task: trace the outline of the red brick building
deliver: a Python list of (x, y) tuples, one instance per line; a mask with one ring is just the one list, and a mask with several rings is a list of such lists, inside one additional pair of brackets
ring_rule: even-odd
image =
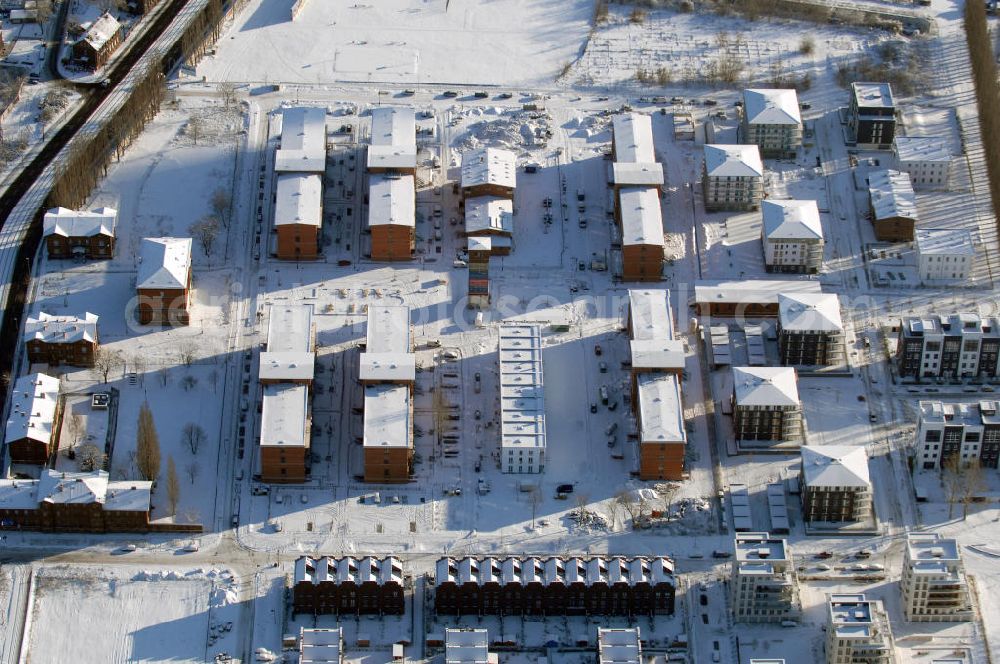
[(83, 68), (93, 71), (97, 70), (104, 66), (121, 43), (123, 38), (124, 32), (123, 26), (109, 13), (105, 13), (95, 20), (78, 40), (72, 44), (71, 50), (73, 62)]
[(85, 313), (83, 317), (67, 316), (54, 316), (42, 312), (26, 320), (23, 340), (27, 350), (29, 363), (42, 363), (54, 366), (65, 364), (73, 366), (90, 367), (94, 366), (98, 345), (98, 318), (97, 314)]
[(141, 324), (176, 325), (188, 325), (190, 321), (189, 311), (192, 276), (192, 238), (165, 238), (143, 238), (141, 245), (137, 279), (138, 319)]
[(58, 443), (58, 425), (61, 420), (59, 395), (60, 385), (59, 379), (39, 373), (34, 373), (22, 377), (15, 382), (12, 392), (12, 402), (5, 430), (5, 442), (11, 463), (22, 464), (45, 465)]
[(117, 209), (104, 207), (91, 211), (77, 211), (59, 207), (50, 210), (45, 214), (43, 222), (43, 233), (49, 258), (62, 259), (72, 258), (107, 259), (113, 257), (115, 246), (115, 233), (117, 218)]
[(380, 558), (370, 557), (356, 558), (302, 557), (296, 560), (292, 585), (293, 605), (295, 613), (349, 615), (402, 615), (405, 610), (404, 583), (402, 563), (395, 557)]

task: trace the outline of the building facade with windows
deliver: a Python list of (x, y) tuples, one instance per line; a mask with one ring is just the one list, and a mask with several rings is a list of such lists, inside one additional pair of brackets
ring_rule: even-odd
[(888, 83), (854, 82), (851, 86), (850, 105), (848, 111), (848, 123), (849, 133), (857, 147), (865, 149), (889, 149), (893, 144), (896, 129), (895, 104), (891, 87)]
[(764, 157), (786, 158), (794, 157), (802, 141), (802, 123), (796, 91), (792, 89), (748, 89), (743, 91), (742, 121), (741, 126), (743, 141), (758, 145)]
[(945, 315), (934, 315), (903, 318), (899, 328), (896, 359), (898, 372), (901, 377), (928, 378), (942, 378), (956, 381), (965, 378), (992, 378), (998, 375), (1000, 351), (1000, 319), (970, 313)]
[(780, 361), (784, 365), (810, 366), (835, 364), (844, 360), (844, 327), (841, 314), (839, 296), (831, 293), (802, 293), (798, 294), (778, 294), (779, 310), (777, 330)]
[(947, 190), (950, 185), (952, 155), (944, 140), (931, 137), (910, 137), (896, 136), (893, 146), (897, 169), (908, 174), (914, 188)]
[(779, 622), (796, 618), (800, 610), (792, 557), (786, 540), (772, 537), (767, 533), (737, 533), (734, 542), (735, 555), (732, 567), (732, 596), (734, 620), (738, 622)]
[(984, 468), (997, 468), (1000, 457), (1000, 403), (994, 400), (981, 400), (973, 403), (946, 403), (938, 401), (920, 401), (918, 407), (918, 424), (914, 436), (913, 446), (918, 466), (928, 470), (942, 467), (955, 457), (961, 467), (977, 461)]
[(702, 171), (702, 185), (706, 210), (712, 211), (721, 210), (741, 211), (758, 209), (764, 194), (764, 171), (759, 149), (757, 145), (727, 145), (712, 144), (704, 146), (704, 159)]
[(801, 477), (803, 512), (803, 519), (808, 522), (854, 522), (866, 520), (871, 516), (872, 502), (872, 490), (866, 449), (862, 446), (844, 445), (808, 445), (801, 448)]
[(904, 614), (907, 620), (922, 622), (958, 622), (974, 620), (974, 614), (968, 585), (957, 541), (934, 533), (909, 533), (907, 537), (903, 569), (900, 584)]
[(11, 396), (11, 404), (5, 430), (5, 443), (11, 464), (27, 464), (45, 466), (58, 443), (58, 426), (61, 420), (59, 392), (60, 388), (60, 379), (41, 373), (34, 373), (20, 377), (14, 384)]
[(781, 200), (779, 201), (763, 201), (761, 205), (762, 215), (762, 241), (767, 272), (816, 273), (822, 268), (824, 248), (824, 237), (817, 205), (814, 200)]
[(146, 325), (188, 325), (190, 321), (189, 309), (191, 298), (192, 268), (192, 238), (144, 238), (140, 245), (137, 281), (138, 318), (140, 323)]
[(52, 315), (42, 312), (26, 319), (23, 340), (27, 350), (29, 363), (43, 363), (54, 366), (64, 364), (72, 366), (90, 367), (94, 366), (98, 348), (98, 315), (87, 312), (81, 317), (65, 315)]
[(975, 255), (975, 248), (972, 235), (968, 229), (916, 229), (915, 234), (915, 244), (919, 276), (922, 283), (931, 285), (963, 282), (967, 280), (972, 269)]
[(733, 367), (733, 421), (734, 435), (737, 440), (787, 442), (802, 441), (802, 410), (797, 388), (797, 375), (795, 369), (790, 367)]
[(893, 640), (889, 620), (881, 601), (867, 599), (864, 594), (831, 594), (828, 600), (828, 617), (826, 635), (826, 664), (891, 664), (895, 661)]
[(913, 240), (915, 226), (918, 219), (916, 198), (908, 173), (892, 170), (872, 171), (868, 177), (869, 205), (869, 213), (873, 226), (875, 236), (877, 240), (891, 242), (908, 242)]
[(89, 211), (79, 211), (58, 207), (49, 210), (45, 215), (43, 221), (43, 233), (49, 258), (60, 259), (74, 258), (105, 259), (113, 257), (115, 248), (115, 235), (118, 211), (112, 208), (104, 207)]
[(499, 327), (499, 346), (498, 350), (500, 403), (500, 466), (503, 473), (541, 473), (545, 470), (547, 441), (542, 354), (541, 327), (535, 324), (506, 324)]
[(280, 260), (313, 260), (319, 258), (323, 202), (323, 182), (326, 166), (326, 112), (324, 108), (297, 107), (282, 109), (281, 116), (280, 148), (276, 150), (274, 165), (276, 184), (274, 211), (274, 227), (276, 235), (276, 257)]

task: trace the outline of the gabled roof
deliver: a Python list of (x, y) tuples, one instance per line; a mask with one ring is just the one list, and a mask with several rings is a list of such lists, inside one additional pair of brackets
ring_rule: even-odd
[(868, 176), (869, 188), (869, 196), (876, 220), (899, 217), (917, 220), (917, 202), (908, 173), (891, 170), (872, 171)]
[(322, 219), (322, 179), (320, 175), (314, 174), (305, 175), (294, 173), (277, 175), (276, 200), (274, 208), (274, 223), (276, 227), (287, 225), (302, 225), (320, 227)]
[(85, 41), (96, 51), (100, 50), (122, 27), (118, 20), (110, 14), (106, 12), (94, 21), (86, 31), (80, 38), (79, 41)]
[(782, 293), (778, 295), (779, 313), (779, 318), (781, 329), (787, 331), (843, 331), (844, 328), (841, 315), (839, 298), (836, 294), (828, 293), (804, 293), (786, 294)]
[(415, 184), (413, 175), (389, 175), (378, 173), (369, 175), (369, 202), (368, 221), (369, 227), (384, 226), (398, 226), (415, 227)]
[(799, 399), (795, 369), (791, 367), (733, 367), (735, 401), (738, 406), (799, 406)]
[(479, 148), (462, 153), (461, 186), (465, 188), (481, 185), (490, 184), (512, 189), (516, 187), (516, 158), (514, 153), (510, 151), (496, 148)]
[(613, 116), (612, 125), (616, 162), (635, 163), (652, 163), (656, 161), (653, 141), (651, 119), (648, 115), (636, 113), (624, 113)]
[(137, 289), (183, 289), (187, 287), (191, 264), (192, 238), (173, 238), (165, 237), (163, 238), (143, 238), (140, 247), (140, 262), (138, 268)]
[(626, 246), (637, 245), (649, 245), (662, 247), (664, 243), (663, 225), (658, 190), (651, 187), (626, 187), (619, 190), (620, 212), (622, 231), (622, 244)]
[(764, 172), (758, 145), (735, 145), (707, 144), (704, 148), (704, 153), (706, 173), (710, 177), (762, 177)]
[(944, 139), (933, 137), (913, 137), (895, 136), (893, 145), (893, 149), (900, 163), (921, 162), (939, 162), (950, 163), (953, 158), (947, 143)]
[(49, 210), (44, 216), (43, 225), (43, 232), (44, 236), (55, 235), (66, 237), (90, 237), (98, 235), (114, 237), (117, 217), (117, 210), (106, 207), (99, 208), (92, 211), (78, 211), (60, 207)]
[(763, 125), (801, 125), (801, 119), (796, 91), (792, 89), (747, 89), (743, 91), (744, 111), (748, 124)]
[(491, 232), (509, 235), (513, 233), (513, 202), (508, 198), (492, 196), (478, 196), (465, 200), (465, 233), (471, 235)]
[(275, 172), (291, 172), (322, 173), (325, 169), (326, 147), (326, 112), (324, 108), (307, 107), (283, 108), (280, 147), (275, 153)]
[(30, 317), (25, 321), (24, 341), (38, 340), (47, 343), (74, 343), (78, 341), (96, 342), (98, 337), (98, 315), (87, 312), (81, 317), (66, 315), (51, 315), (41, 311), (37, 316)]
[(680, 389), (677, 377), (673, 374), (641, 373), (638, 379), (638, 384), (640, 444), (653, 443), (684, 443), (686, 439)]
[(824, 486), (835, 487), (871, 487), (867, 453), (863, 445), (806, 445), (801, 448), (802, 469), (804, 484), (810, 487)]
[(12, 401), (5, 432), (5, 439), (8, 444), (15, 441), (27, 439), (48, 445), (52, 439), (53, 425), (58, 403), (60, 384), (59, 379), (38, 372), (21, 377), (15, 382), (12, 393)]
[(367, 168), (401, 169), (406, 168), (412, 169), (416, 167), (415, 111), (408, 107), (380, 107), (372, 110), (371, 141), (367, 155)]
[(823, 232), (817, 205), (815, 200), (764, 200), (761, 205), (764, 234), (767, 239), (776, 240), (823, 240)]

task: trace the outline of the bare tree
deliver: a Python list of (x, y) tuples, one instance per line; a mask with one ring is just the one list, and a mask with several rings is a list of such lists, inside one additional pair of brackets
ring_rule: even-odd
[(206, 256), (210, 256), (220, 227), (219, 218), (212, 214), (204, 216), (189, 227), (189, 231), (194, 238), (199, 242)]
[(979, 494), (987, 489), (987, 484), (982, 465), (980, 459), (973, 459), (964, 467), (961, 497), (962, 509), (962, 518), (964, 521), (967, 517), (970, 503), (974, 502), (977, 498)]
[(661, 500), (664, 517), (668, 517), (674, 498), (680, 487), (675, 483), (665, 483), (657, 486), (656, 490)]
[(170, 516), (175, 516), (181, 495), (181, 490), (174, 461), (172, 456), (168, 456), (166, 480), (166, 489), (167, 497), (170, 509)]
[(949, 505), (949, 513), (948, 518), (952, 520), (955, 504), (962, 501), (964, 492), (964, 487), (965, 479), (963, 475), (960, 459), (958, 453), (952, 453), (941, 462), (942, 476), (942, 480), (944, 487), (946, 501)]
[(144, 355), (140, 353), (136, 353), (131, 356), (129, 363), (141, 383), (144, 381), (144, 376), (148, 369), (148, 363)]
[(204, 135), (204, 127), (201, 118), (195, 115), (189, 117), (186, 128), (186, 132), (191, 138), (194, 144), (197, 145), (199, 139)]
[(218, 386), (218, 382), (219, 376), (217, 371), (213, 369), (209, 375), (209, 380), (214, 391)]
[(608, 511), (610, 524), (610, 530), (614, 531), (621, 512), (620, 504), (618, 502), (617, 498), (609, 500), (604, 503)]
[(119, 368), (124, 364), (121, 356), (118, 352), (110, 350), (104, 347), (98, 347), (95, 356), (95, 367), (101, 375), (104, 383), (108, 383), (109, 374)]
[(531, 491), (528, 497), (532, 512), (532, 529), (535, 529), (535, 524), (537, 512), (538, 509), (542, 503), (543, 499), (540, 489), (536, 486)]
[(71, 439), (71, 446), (75, 446), (79, 443), (85, 432), (85, 428), (83, 416), (78, 412), (74, 412), (69, 416), (68, 423), (68, 428)]
[(190, 480), (191, 484), (194, 485), (197, 478), (200, 472), (200, 467), (198, 463), (194, 461), (192, 461), (185, 466), (185, 471)]
[(205, 432), (202, 427), (194, 423), (188, 423), (183, 427), (182, 440), (184, 445), (190, 450), (193, 455), (197, 455), (199, 449), (205, 438)]
[(169, 367), (161, 367), (158, 371), (159, 378), (161, 387), (166, 387), (169, 381)]
[(136, 462), (139, 473), (148, 481), (156, 481), (160, 471), (161, 457), (158, 436), (148, 402), (144, 402), (140, 408), (138, 419), (136, 446), (137, 457)]
[(193, 363), (197, 353), (197, 347), (193, 342), (187, 341), (180, 345), (178, 350), (180, 359), (184, 365), (190, 367)]
[(230, 109), (236, 105), (237, 97), (236, 91), (237, 87), (235, 83), (229, 82), (222, 82), (217, 87), (218, 91), (222, 99), (223, 104), (227, 110)]
[(636, 518), (641, 514), (641, 507), (634, 498), (631, 491), (623, 490), (615, 495), (615, 500), (628, 516), (634, 527)]
[(228, 229), (229, 225), (229, 215), (231, 207), (231, 197), (229, 192), (223, 187), (219, 187), (212, 193), (210, 204), (215, 216), (220, 220), (223, 227)]
[(106, 458), (101, 449), (90, 442), (79, 447), (77, 451), (77, 461), (79, 469), (84, 472), (89, 472), (103, 468)]
[(589, 495), (585, 492), (578, 492), (574, 494), (574, 502), (578, 516), (581, 520), (586, 512), (586, 508), (589, 503)]

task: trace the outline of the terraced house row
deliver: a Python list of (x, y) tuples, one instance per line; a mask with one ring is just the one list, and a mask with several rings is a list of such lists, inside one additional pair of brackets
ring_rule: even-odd
[(401, 561), (394, 557), (379, 558), (371, 557), (354, 558), (312, 557), (304, 556), (296, 559), (292, 591), (294, 613), (348, 615), (353, 614), (402, 615), (405, 609), (403, 568)]

